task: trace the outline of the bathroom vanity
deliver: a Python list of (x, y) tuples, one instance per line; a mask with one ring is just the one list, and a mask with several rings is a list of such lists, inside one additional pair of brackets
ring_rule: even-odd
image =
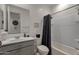
[[(2, 5), (4, 6), (0, 5), (2, 6), (0, 10), (0, 40), (2, 43), (0, 46), (0, 55), (34, 55), (35, 54), (34, 49), (34, 45), (35, 47), (34, 42), (34, 38), (30, 37), (22, 37), (19, 35), (19, 37), (21, 38), (15, 38), (15, 36), (18, 36), (18, 34), (25, 33), (27, 33), (28, 35), (29, 31), (29, 27), (30, 29), (29, 24), (29, 10), (19, 7), (15, 5)], [(6, 34), (5, 32), (6, 30)]]
[(2, 42), (2, 44), (0, 48), (0, 54), (3, 55), (34, 55), (35, 54), (34, 51), (34, 38), (29, 37), (23, 38), (25, 37), (22, 37), (16, 40), (15, 38), (11, 38)]

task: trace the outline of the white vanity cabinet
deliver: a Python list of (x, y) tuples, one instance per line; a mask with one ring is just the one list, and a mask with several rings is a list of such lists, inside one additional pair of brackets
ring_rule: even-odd
[(20, 42), (6, 45), (0, 47), (0, 54), (7, 55), (34, 55), (35, 54), (34, 51), (34, 40), (30, 40), (28, 41)]

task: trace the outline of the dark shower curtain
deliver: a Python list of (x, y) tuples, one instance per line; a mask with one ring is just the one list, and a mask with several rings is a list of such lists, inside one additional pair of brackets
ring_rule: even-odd
[(48, 55), (51, 55), (51, 18), (52, 18), (50, 14), (49, 14), (45, 16), (44, 15), (43, 22), (43, 28), (42, 41), (42, 45), (44, 45), (48, 47), (49, 48), (49, 52)]

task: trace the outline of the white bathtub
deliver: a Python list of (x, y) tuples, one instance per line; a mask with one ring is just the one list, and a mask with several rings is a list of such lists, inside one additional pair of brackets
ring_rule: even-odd
[(52, 54), (55, 55), (79, 55), (79, 50), (78, 50), (74, 48), (60, 43), (56, 42), (55, 41), (52, 45)]

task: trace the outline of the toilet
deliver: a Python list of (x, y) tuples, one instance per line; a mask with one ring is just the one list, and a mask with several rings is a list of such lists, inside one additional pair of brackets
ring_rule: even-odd
[(38, 46), (37, 47), (37, 51), (38, 49), (37, 55), (47, 55), (49, 51), (49, 50), (46, 46), (42, 45)]
[(36, 46), (37, 44), (36, 51), (37, 49), (36, 55), (47, 55), (49, 51), (48, 47), (44, 46), (46, 45), (41, 45), (41, 39), (40, 38), (36, 38)]

